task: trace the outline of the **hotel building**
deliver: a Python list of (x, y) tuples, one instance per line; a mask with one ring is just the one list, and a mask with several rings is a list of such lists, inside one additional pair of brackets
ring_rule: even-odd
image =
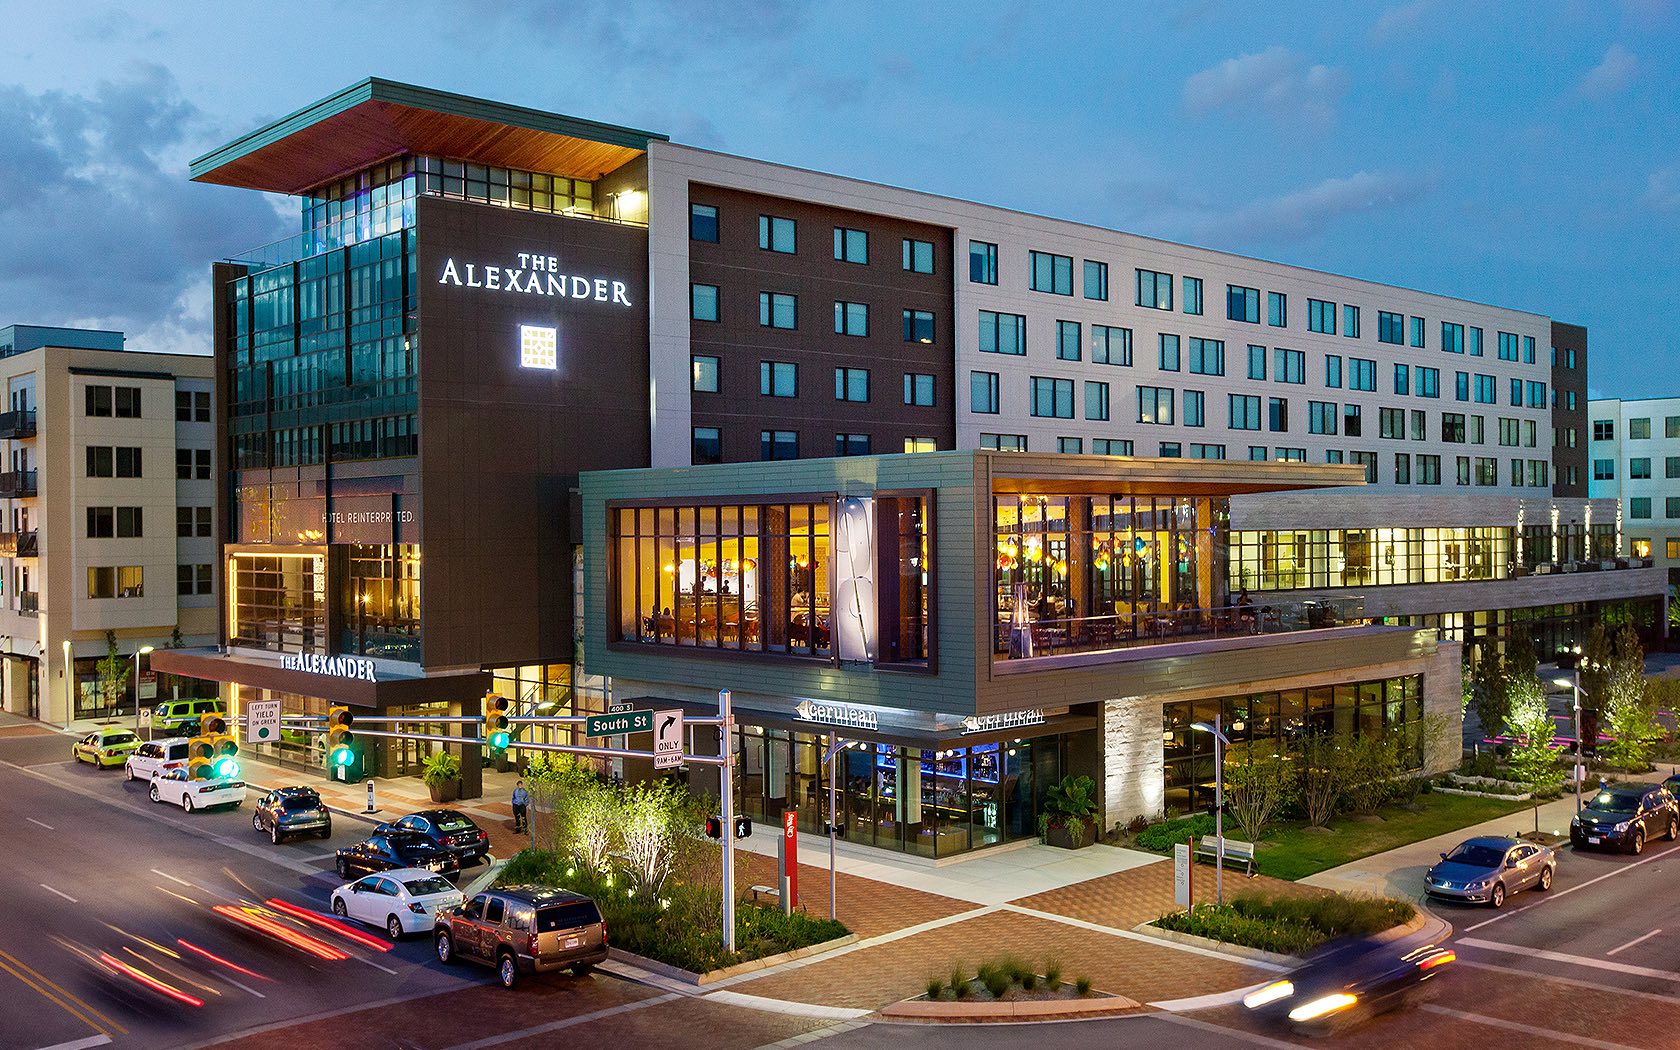
[(1614, 504), (1618, 523), (1627, 536), (1628, 549), (1634, 557), (1652, 560), (1665, 574), (1664, 580), (1670, 589), (1680, 584), (1680, 398), (1598, 399), (1589, 403), (1591, 494)]

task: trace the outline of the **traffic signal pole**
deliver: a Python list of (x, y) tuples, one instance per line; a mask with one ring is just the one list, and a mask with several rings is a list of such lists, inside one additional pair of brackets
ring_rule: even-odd
[(718, 693), (719, 717), (721, 721), (720, 734), (722, 815), (723, 831), (722, 871), (723, 891), (723, 935), (725, 951), (733, 953), (736, 947), (735, 918), (734, 844), (735, 836), (733, 785), (733, 742), (731, 704), (731, 690), (721, 689)]

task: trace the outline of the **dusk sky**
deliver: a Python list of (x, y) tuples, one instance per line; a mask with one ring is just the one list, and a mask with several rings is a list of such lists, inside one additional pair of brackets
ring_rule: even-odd
[(786, 0), (687, 0), (597, 5), (405, 2), (400, 4), (0, 4), (8, 31), (0, 64), (0, 323), (86, 324), (127, 331), (131, 348), (209, 353), (208, 262), (295, 232), (294, 203), (186, 181), (189, 159), (370, 74), (662, 132), (682, 142), (1538, 312), (1590, 328), (1593, 393), (1631, 397), (1680, 394), (1680, 341), (1668, 321), (1680, 289), (1680, 4), (1666, 0), (1516, 4), (1467, 2), (1272, 4), (1194, 0), (1146, 4), (802, 4)]

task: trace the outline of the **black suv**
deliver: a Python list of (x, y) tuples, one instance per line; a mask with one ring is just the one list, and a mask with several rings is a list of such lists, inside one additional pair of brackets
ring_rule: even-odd
[(367, 840), (337, 851), (336, 869), (339, 876), (347, 880), (363, 875), (399, 868), (419, 868), (446, 875), (458, 873), (459, 865), (454, 856), (422, 835), (382, 824)]
[(1635, 784), (1620, 784), (1599, 791), (1571, 822), (1570, 831), (1571, 844), (1576, 848), (1599, 847), (1621, 849), (1636, 855), (1642, 853), (1647, 840), (1659, 836), (1673, 840), (1680, 834), (1680, 805), (1663, 785)]
[(445, 809), (420, 810), (380, 828), (397, 828), (423, 835), (441, 848), (454, 855), (462, 867), (487, 857), (489, 849), (489, 836), (468, 817), (457, 811)]
[(313, 833), (324, 840), (332, 835), (331, 813), (313, 787), (281, 787), (268, 792), (259, 801), (252, 819), (253, 829), (260, 833), (267, 832), (273, 843), (278, 844), (286, 837)]

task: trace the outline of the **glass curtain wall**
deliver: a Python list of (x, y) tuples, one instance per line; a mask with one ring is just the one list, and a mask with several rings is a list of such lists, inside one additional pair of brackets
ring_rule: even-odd
[(1230, 536), (1228, 588), (1264, 591), (1503, 579), (1511, 576), (1516, 530), (1508, 527), (1271, 531), (1233, 531)]
[(417, 544), (347, 544), (345, 571), (340, 581), (338, 603), (339, 645), (337, 652), (413, 662), (421, 660), (421, 638), (419, 596), (420, 552)]
[(238, 553), (229, 556), (229, 645), (283, 652), (317, 651), (323, 648), (326, 640), (325, 613), (326, 557), (316, 554), (268, 554)]

